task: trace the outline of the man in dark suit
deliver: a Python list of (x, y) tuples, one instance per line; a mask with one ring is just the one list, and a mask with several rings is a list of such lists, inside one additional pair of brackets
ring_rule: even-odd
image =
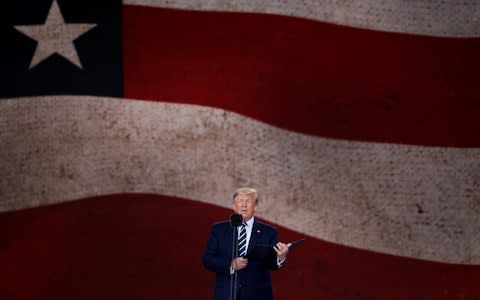
[[(233, 209), (235, 213), (242, 215), (245, 230), (233, 227), (229, 220), (213, 224), (203, 257), (203, 264), (207, 269), (216, 273), (214, 296), (214, 300), (227, 300), (231, 299), (244, 300), (272, 300), (273, 296), (270, 275), (270, 271), (282, 267), (287, 256), (289, 245), (279, 242), (276, 229), (271, 226), (257, 221), (254, 216), (258, 203), (258, 195), (256, 190), (251, 188), (240, 188), (233, 194)], [(255, 245), (272, 245), (275, 251), (273, 256), (247, 259)], [(240, 237), (246, 234), (246, 238), (240, 243), (239, 247), (246, 247), (246, 250), (240, 249), (239, 255), (246, 251), (246, 256), (232, 257), (232, 240), (235, 235), (234, 228), (240, 233), (236, 234)], [(235, 281), (237, 288), (234, 295), (230, 295), (231, 287)]]

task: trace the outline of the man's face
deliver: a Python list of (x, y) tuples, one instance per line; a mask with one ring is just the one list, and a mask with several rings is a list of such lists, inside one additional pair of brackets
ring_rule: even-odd
[(240, 194), (234, 199), (233, 208), (234, 212), (235, 212), (242, 215), (244, 220), (244, 221), (248, 221), (254, 214), (256, 210), (257, 204), (256, 206), (255, 196), (252, 194)]

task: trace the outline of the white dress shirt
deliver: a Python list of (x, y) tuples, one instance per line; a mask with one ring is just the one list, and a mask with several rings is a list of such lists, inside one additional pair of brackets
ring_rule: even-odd
[[(246, 249), (248, 250), (249, 243), (250, 241), (251, 235), (253, 228), (254, 221), (254, 217), (251, 218), (245, 222), (246, 236)], [(240, 234), (241, 226), (238, 226), (237, 231), (237, 236)]]

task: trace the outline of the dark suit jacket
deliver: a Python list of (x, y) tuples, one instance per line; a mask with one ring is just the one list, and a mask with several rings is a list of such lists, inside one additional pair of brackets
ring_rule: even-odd
[[(214, 296), (214, 300), (229, 300), (230, 284), (233, 277), (230, 274), (230, 266), (232, 258), (232, 242), (233, 228), (228, 221), (216, 223), (212, 226), (211, 231), (203, 257), (203, 264), (207, 269), (216, 273)], [(270, 271), (278, 269), (276, 255), (262, 261), (250, 259), (248, 265), (243, 270), (238, 271), (237, 284), (241, 292), (242, 300), (269, 300), (273, 299), (270, 275)], [(278, 235), (276, 229), (271, 226), (261, 223), (255, 219), (247, 251), (247, 257), (255, 245), (273, 245), (277, 243), (278, 239)]]

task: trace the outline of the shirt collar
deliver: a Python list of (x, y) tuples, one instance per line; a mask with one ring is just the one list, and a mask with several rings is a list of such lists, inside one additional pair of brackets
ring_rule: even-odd
[(246, 226), (250, 228), (253, 228), (254, 219), (253, 215), (252, 218), (251, 218), (246, 222), (244, 223), (248, 224)]

